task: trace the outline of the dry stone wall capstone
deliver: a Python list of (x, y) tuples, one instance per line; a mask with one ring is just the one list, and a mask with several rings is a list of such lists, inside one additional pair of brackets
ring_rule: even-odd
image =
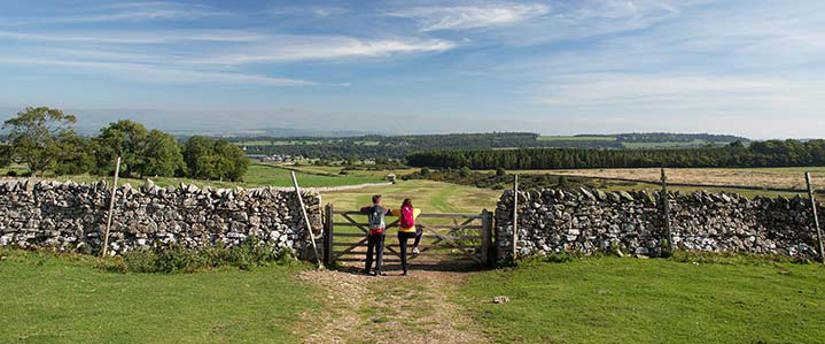
[[(163, 247), (178, 245), (192, 249), (221, 245), (236, 246), (252, 236), (258, 238), (261, 244), (270, 246), (275, 250), (286, 250), (298, 255), (305, 255), (309, 246), (309, 237), (302, 216), (296, 192), (269, 188), (247, 189), (214, 189), (182, 184), (178, 187), (160, 187), (149, 182), (138, 188), (125, 185), (118, 188), (109, 242), (109, 251), (113, 255), (120, 255), (135, 249)], [(69, 252), (97, 253), (101, 251), (108, 211), (111, 189), (105, 182), (90, 184), (65, 183), (48, 181), (12, 180), (0, 182), (0, 245), (9, 245), (24, 248), (43, 248)], [(314, 192), (304, 192), (302, 196), (313, 228), (321, 228), (320, 195)]]
[[(659, 192), (606, 192), (599, 190), (566, 190), (545, 189), (519, 193), (518, 251), (520, 257), (564, 252), (588, 255), (600, 252), (610, 253), (618, 250), (624, 253), (657, 256), (661, 255), (667, 239)], [(669, 219), (675, 247), (682, 250), (713, 252), (739, 252), (783, 255), (806, 258), (818, 258), (815, 227), (809, 199), (803, 198), (771, 198), (759, 197), (749, 199), (734, 193), (695, 192), (687, 194), (669, 193), (670, 214)], [(513, 191), (506, 191), (498, 203), (496, 214), (497, 251), (500, 259), (507, 259), (512, 253), (513, 221)], [(825, 224), (825, 209), (818, 205), (821, 222)]]

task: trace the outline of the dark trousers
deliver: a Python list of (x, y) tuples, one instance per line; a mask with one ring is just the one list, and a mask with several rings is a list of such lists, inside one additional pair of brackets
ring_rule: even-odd
[(399, 231), (398, 234), (399, 246), (400, 244), (401, 262), (402, 268), (404, 272), (408, 272), (407, 255), (407, 243), (410, 238), (414, 238), (414, 247), (418, 247), (423, 234), (422, 228), (418, 227), (415, 232), (405, 232)]
[(376, 256), (375, 260), (376, 260), (375, 270), (376, 274), (380, 274), (382, 268), (383, 260), (383, 255), (385, 234), (381, 234), (373, 235), (368, 235), (367, 240), (368, 246), (366, 256), (365, 272), (369, 273), (372, 267), (373, 259), (374, 251)]

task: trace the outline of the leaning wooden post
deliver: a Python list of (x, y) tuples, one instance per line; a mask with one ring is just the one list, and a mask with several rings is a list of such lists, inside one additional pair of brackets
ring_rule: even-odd
[(116, 167), (113, 179), (112, 192), (111, 192), (109, 209), (107, 219), (107, 224), (106, 229), (104, 235), (104, 242), (102, 252), (102, 256), (106, 257), (108, 250), (109, 235), (113, 216), (113, 214), (116, 197), (117, 186), (119, 174), (119, 170), (121, 162), (121, 158), (122, 157), (118, 156), (116, 162)]
[(819, 221), (817, 208), (817, 204), (816, 200), (814, 196), (814, 190), (813, 186), (810, 172), (806, 172), (805, 174), (808, 191), (811, 202), (812, 211), (813, 215), (815, 228), (817, 233), (817, 238), (820, 258), (825, 265), (825, 251), (823, 248), (823, 240), (820, 226)]
[(305, 224), (310, 236), (311, 240), (311, 244), (313, 248), (319, 270), (323, 268), (323, 265), (320, 257), (318, 251), (314, 234), (312, 230), (312, 226), (309, 220), (302, 197), (296, 175), (294, 171), (290, 171), (292, 180), (299, 203)]
[(517, 245), (518, 237), (518, 175), (516, 174), (514, 175), (513, 198), (514, 196), (513, 205), (513, 225), (512, 248), (512, 256), (513, 260), (517, 260), (517, 253), (518, 243)]
[(671, 255), (673, 251), (673, 238), (670, 221), (670, 211), (669, 196), (667, 188), (667, 178), (666, 173), (664, 167), (661, 170), (661, 191), (660, 200), (662, 203), (662, 218), (665, 235), (667, 238), (668, 242), (666, 247), (668, 255)]

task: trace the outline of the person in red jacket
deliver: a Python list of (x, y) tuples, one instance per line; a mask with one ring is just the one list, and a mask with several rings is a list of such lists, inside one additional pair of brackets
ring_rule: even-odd
[(402, 275), (408, 275), (407, 252), (407, 248), (408, 240), (411, 238), (415, 239), (412, 252), (416, 254), (420, 253), (419, 246), (423, 232), (420, 227), (416, 226), (415, 220), (422, 212), (418, 209), (413, 207), (412, 201), (408, 198), (403, 201), (400, 209), (395, 209), (391, 210), (391, 215), (399, 217), (399, 223), (398, 238), (400, 247), (401, 263), (403, 271)]

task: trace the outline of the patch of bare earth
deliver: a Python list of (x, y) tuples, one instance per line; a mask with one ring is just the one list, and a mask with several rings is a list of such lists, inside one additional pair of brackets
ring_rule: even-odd
[(413, 270), (411, 276), (399, 276), (397, 271), (390, 271), (388, 276), (376, 277), (341, 271), (304, 272), (301, 278), (327, 291), (325, 314), (304, 314), (304, 322), (313, 324), (312, 328), (303, 328), (305, 343), (387, 343), (391, 342), (414, 343), (483, 343), (488, 341), (461, 307), (450, 300), (466, 277), (466, 273), (442, 271), (427, 271)]

